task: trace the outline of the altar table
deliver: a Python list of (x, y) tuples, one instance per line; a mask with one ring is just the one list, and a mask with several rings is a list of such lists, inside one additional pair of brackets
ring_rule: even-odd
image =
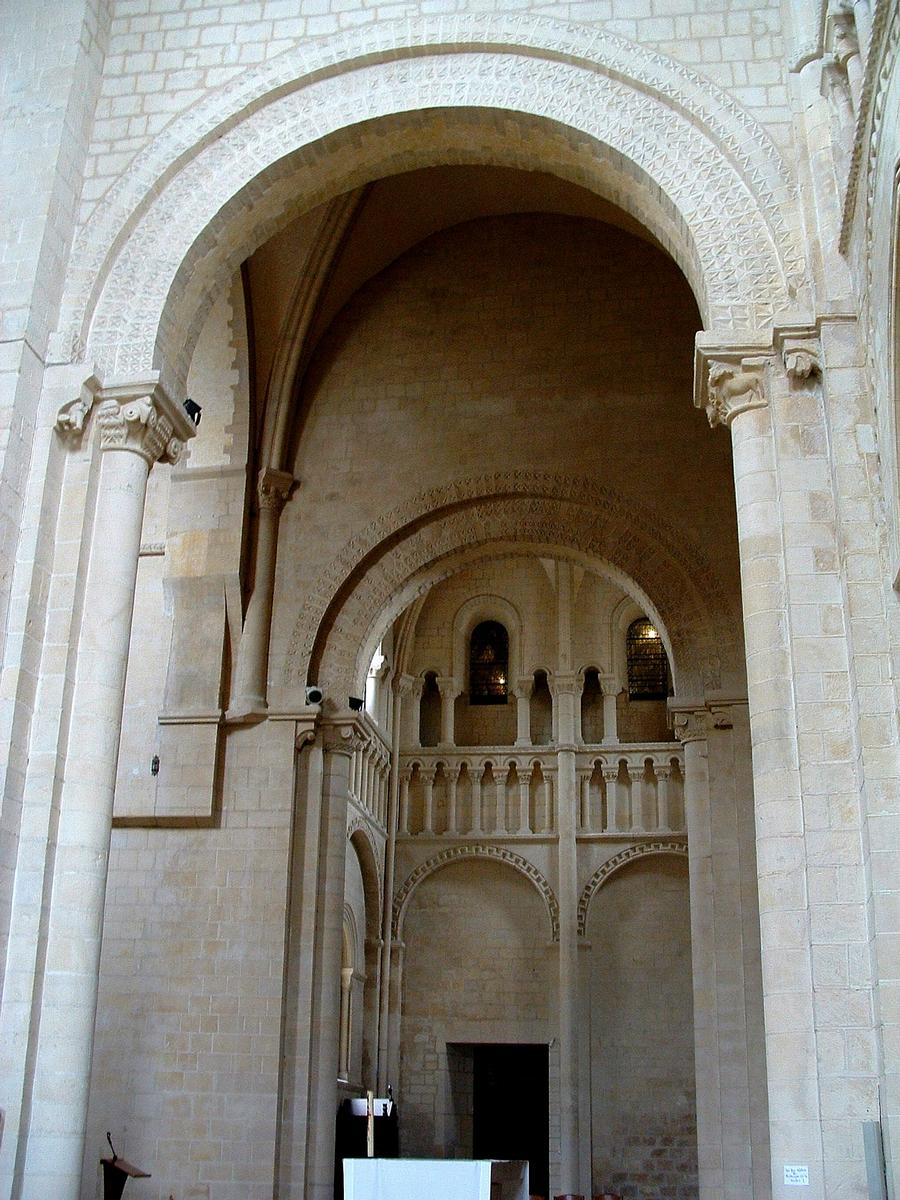
[(373, 1159), (344, 1159), (344, 1200), (429, 1200), (432, 1196), (443, 1200), (528, 1200), (528, 1162), (494, 1162), (487, 1160)]

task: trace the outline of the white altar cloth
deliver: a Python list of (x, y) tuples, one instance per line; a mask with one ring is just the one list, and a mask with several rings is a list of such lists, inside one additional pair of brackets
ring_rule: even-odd
[(528, 1176), (527, 1163), (474, 1160), (374, 1159), (344, 1159), (344, 1200), (428, 1200), (433, 1197), (443, 1200), (528, 1200)]
[(442, 1200), (490, 1200), (491, 1162), (484, 1161), (405, 1159), (344, 1159), (344, 1200), (426, 1200), (430, 1197), (438, 1197)]

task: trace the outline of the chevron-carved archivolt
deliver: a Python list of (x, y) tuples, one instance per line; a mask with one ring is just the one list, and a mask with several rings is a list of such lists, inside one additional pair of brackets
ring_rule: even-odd
[(577, 924), (578, 936), (583, 938), (586, 934), (587, 917), (591, 901), (594, 895), (608, 880), (616, 872), (628, 864), (644, 857), (663, 855), (675, 855), (687, 858), (688, 852), (686, 841), (666, 840), (632, 844), (608, 860), (593, 874), (582, 892), (577, 911)]
[(503, 847), (490, 844), (466, 843), (448, 848), (419, 865), (406, 879), (396, 894), (393, 902), (392, 936), (394, 940), (400, 940), (403, 918), (406, 906), (413, 892), (425, 878), (449, 864), (467, 859), (487, 859), (503, 863), (518, 871), (531, 881), (543, 897), (550, 921), (552, 940), (559, 941), (559, 907), (557, 899), (547, 880), (536, 867), (521, 856)]
[[(149, 370), (162, 352), (173, 370), (185, 373), (198, 321), (237, 264), (294, 216), (369, 180), (437, 161), (456, 161), (462, 147), (433, 147), (428, 111), (493, 113), (466, 131), (467, 160), (506, 164), (511, 142), (538, 148), (530, 169), (552, 170), (604, 195), (652, 231), (687, 275), (709, 328), (762, 329), (796, 305), (806, 286), (792, 185), (763, 129), (714, 86), (671, 60), (618, 39), (554, 22), (531, 22), (517, 15), (513, 24), (499, 18), (450, 27), (411, 20), (395, 25), (379, 24), (356, 35), (357, 45), (304, 47), (289, 84), (276, 84), (272, 65), (242, 97), (239, 85), (182, 116), (145, 151), (77, 236), (56, 349), (88, 354), (110, 376)], [(364, 137), (365, 123), (390, 122), (391, 136)], [(508, 136), (512, 121), (521, 127), (521, 138)]]

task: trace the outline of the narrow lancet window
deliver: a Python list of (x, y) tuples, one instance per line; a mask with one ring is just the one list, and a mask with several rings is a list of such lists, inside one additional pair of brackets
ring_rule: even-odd
[(645, 616), (632, 622), (627, 631), (627, 667), (629, 700), (665, 700), (669, 693), (669, 669), (665, 648), (656, 628)]
[(507, 631), (503, 625), (494, 621), (485, 621), (476, 626), (471, 635), (469, 662), (469, 698), (472, 705), (506, 704), (508, 695), (509, 643)]

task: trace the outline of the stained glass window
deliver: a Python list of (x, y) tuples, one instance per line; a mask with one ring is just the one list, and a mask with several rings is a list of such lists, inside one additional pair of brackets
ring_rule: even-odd
[(627, 631), (627, 657), (628, 691), (630, 700), (652, 700), (666, 699), (669, 693), (669, 669), (664, 645), (655, 627), (645, 616), (632, 622)]
[(499, 622), (485, 621), (475, 627), (470, 639), (469, 674), (469, 698), (471, 704), (507, 704), (508, 687), (509, 643), (507, 631)]

